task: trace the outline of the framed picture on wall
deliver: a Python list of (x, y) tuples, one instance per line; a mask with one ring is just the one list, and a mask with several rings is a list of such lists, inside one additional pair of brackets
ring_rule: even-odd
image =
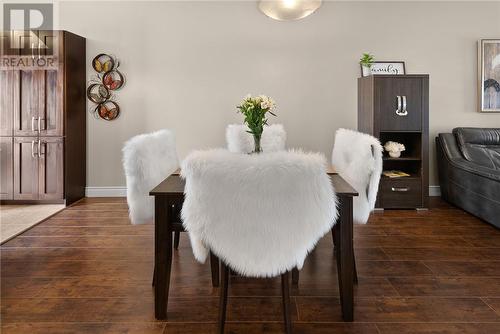
[(369, 71), (363, 71), (363, 67), (361, 68), (362, 72), (362, 76), (375, 75), (402, 75), (406, 74), (405, 69), (405, 61), (374, 61), (370, 67)]
[(479, 108), (479, 112), (500, 112), (500, 39), (481, 39), (478, 43), (478, 86)]

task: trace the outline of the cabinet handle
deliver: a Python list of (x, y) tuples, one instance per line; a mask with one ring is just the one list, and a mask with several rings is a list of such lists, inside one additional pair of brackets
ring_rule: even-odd
[(31, 129), (34, 133), (35, 129), (34, 127), (35, 117), (32, 117), (31, 124)]
[(41, 157), (42, 153), (41, 155), (41, 142), (42, 141), (38, 140), (38, 153), (37, 151), (38, 157)]
[(36, 158), (35, 152), (34, 149), (35, 141), (33, 141), (35, 140), (31, 141), (31, 146), (32, 154), (31, 152), (32, 158)]
[(41, 117), (38, 117), (38, 132), (40, 135), (41, 127)]
[(397, 105), (396, 114), (399, 114), (401, 111), (401, 96), (398, 95), (397, 98)]
[(391, 191), (396, 192), (407, 192), (411, 189), (408, 187), (401, 187), (403, 188), (397, 187), (393, 187), (392, 186)]
[(399, 116), (406, 116), (408, 115), (407, 106), (407, 100), (406, 96), (402, 96), (402, 109), (400, 104), (398, 104), (399, 107), (396, 113)]

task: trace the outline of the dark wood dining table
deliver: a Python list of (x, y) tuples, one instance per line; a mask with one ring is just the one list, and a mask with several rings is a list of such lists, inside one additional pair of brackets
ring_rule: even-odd
[[(178, 223), (178, 217), (172, 208), (181, 207), (184, 200), (184, 190), (185, 182), (180, 176), (180, 171), (178, 170), (163, 181), (149, 193), (155, 198), (155, 276), (154, 280), (155, 298), (155, 316), (157, 320), (167, 319), (167, 309), (173, 248), (172, 235), (174, 223)], [(354, 266), (355, 268), (353, 249), (353, 197), (358, 195), (357, 191), (335, 172), (333, 168), (329, 168), (327, 172), (330, 178), (338, 199), (339, 219), (331, 231), (335, 236), (336, 257), (340, 298), (343, 320), (348, 322), (353, 321), (353, 310)]]

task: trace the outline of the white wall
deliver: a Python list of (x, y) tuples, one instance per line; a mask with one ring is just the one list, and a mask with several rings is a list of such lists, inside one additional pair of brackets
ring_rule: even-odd
[(122, 110), (120, 118), (112, 122), (99, 121), (88, 115), (88, 187), (123, 186), (125, 182), (121, 166), (121, 148), (124, 141), (134, 135), (162, 128), (170, 128), (176, 131), (180, 157), (185, 156), (190, 150), (224, 145), (224, 128), (228, 123), (241, 121), (241, 116), (236, 114), (235, 106), (243, 95), (264, 93), (273, 97), (278, 103), (278, 118), (271, 121), (284, 123), (288, 134), (288, 145), (323, 152), (330, 156), (335, 130), (340, 127), (357, 127), (357, 96), (356, 81), (359, 74), (358, 57), (368, 50), (381, 60), (405, 60), (408, 73), (430, 73), (431, 184), (437, 184), (434, 147), (434, 138), (438, 132), (446, 132), (457, 126), (500, 126), (500, 114), (479, 114), (476, 110), (476, 41), (481, 38), (500, 38), (500, 2), (325, 2), (318, 12), (303, 20), (295, 22), (280, 22), (269, 19), (258, 11), (255, 2), (61, 2), (59, 8), (60, 28), (79, 34), (87, 38), (88, 76), (92, 74), (91, 59), (98, 53), (105, 52), (117, 55), (121, 62), (121, 69), (127, 78), (126, 86), (120, 91), (118, 101)]

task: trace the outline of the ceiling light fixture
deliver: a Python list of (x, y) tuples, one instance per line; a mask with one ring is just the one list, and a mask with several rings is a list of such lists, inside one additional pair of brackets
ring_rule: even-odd
[(284, 21), (297, 20), (304, 18), (308, 16), (317, 10), (322, 4), (322, 0), (261, 0), (258, 5), (259, 9), (267, 16), (276, 20)]

